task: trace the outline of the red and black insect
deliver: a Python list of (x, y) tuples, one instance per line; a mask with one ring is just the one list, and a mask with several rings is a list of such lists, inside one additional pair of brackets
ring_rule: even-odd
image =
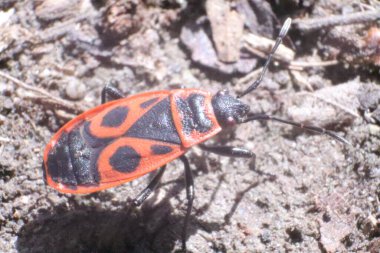
[(184, 154), (191, 147), (198, 144), (203, 150), (225, 156), (248, 158), (254, 157), (254, 153), (246, 149), (227, 146), (207, 146), (201, 143), (220, 132), (223, 128), (256, 120), (273, 120), (292, 125), (316, 132), (326, 134), (344, 143), (348, 143), (346, 140), (327, 130), (318, 127), (308, 126), (263, 114), (252, 113), (249, 106), (238, 99), (252, 91), (259, 85), (273, 55), (290, 27), (290, 18), (283, 26), (258, 80), (247, 89), (236, 99), (226, 91), (221, 91), (214, 95), (200, 89), (181, 89), (166, 91), (158, 91), (139, 94), (125, 98), (121, 92), (112, 86), (107, 86), (103, 89), (101, 99), (102, 104), (76, 117), (61, 128), (52, 138), (45, 149), (43, 165), (46, 182), (52, 187), (63, 193), (84, 194), (98, 191), (119, 185), (137, 178), (156, 169), (161, 168), (151, 182), (135, 199), (134, 204), (139, 205), (148, 197), (159, 182), (167, 163), (178, 158), (184, 163), (188, 206), (184, 224), (182, 246), (186, 248), (186, 233), (194, 196), (193, 179), (189, 163)]

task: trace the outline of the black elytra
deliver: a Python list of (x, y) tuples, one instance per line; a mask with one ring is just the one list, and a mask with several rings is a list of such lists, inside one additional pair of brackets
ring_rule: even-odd
[(47, 164), (49, 173), (51, 177), (54, 181), (70, 185), (77, 185), (77, 181), (74, 174), (69, 152), (69, 145), (67, 145), (68, 141), (68, 134), (65, 132), (63, 132), (60, 137), (54, 148), (50, 153), (48, 157)]
[(96, 165), (96, 156), (97, 152), (88, 145), (84, 138), (81, 137), (80, 129), (81, 128), (77, 127), (71, 131), (70, 130), (69, 137), (69, 147), (70, 159), (73, 166), (73, 170), (78, 184), (83, 185), (88, 185), (97, 184), (99, 181), (99, 176), (98, 171)]
[(81, 138), (80, 127), (76, 126), (73, 130), (68, 133), (63, 131), (58, 141), (48, 156), (47, 164), (49, 173), (54, 181), (75, 187), (77, 185), (96, 185), (99, 181), (99, 176), (96, 163), (96, 158), (99, 151), (89, 146), (85, 138)]
[(170, 102), (169, 97), (161, 101), (155, 105), (147, 112), (138, 119), (127, 131), (123, 136), (162, 141), (180, 145), (181, 141), (174, 123), (171, 110)]

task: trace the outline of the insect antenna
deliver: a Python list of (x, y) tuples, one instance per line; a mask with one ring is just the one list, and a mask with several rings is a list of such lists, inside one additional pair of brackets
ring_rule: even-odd
[(262, 81), (263, 77), (265, 74), (268, 68), (272, 58), (274, 54), (283, 40), (283, 39), (286, 35), (291, 25), (291, 18), (287, 18), (284, 23), (275, 42), (275, 43), (269, 54), (262, 70), (257, 80), (244, 91), (243, 90), (242, 94), (238, 95), (237, 98), (240, 98), (244, 96), (252, 91), (257, 88)]
[(305, 125), (301, 123), (296, 122), (282, 119), (274, 116), (263, 114), (250, 114), (240, 123), (244, 123), (256, 120), (271, 120), (290, 125), (303, 129), (318, 133), (327, 135), (333, 138), (342, 143), (352, 146), (352, 145), (349, 141), (333, 132), (319, 127), (307, 125)]

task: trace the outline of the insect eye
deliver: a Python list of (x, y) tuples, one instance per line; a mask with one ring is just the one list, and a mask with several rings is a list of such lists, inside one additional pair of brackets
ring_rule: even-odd
[(236, 120), (231, 116), (230, 115), (227, 119), (228, 126), (229, 124), (231, 126), (236, 125)]

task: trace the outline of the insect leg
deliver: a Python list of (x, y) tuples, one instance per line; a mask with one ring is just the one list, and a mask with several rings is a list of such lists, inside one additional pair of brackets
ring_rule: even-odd
[(304, 124), (288, 120), (281, 119), (274, 116), (263, 114), (250, 114), (249, 116), (240, 123), (244, 123), (255, 120), (271, 120), (294, 126), (300, 128), (308, 130), (314, 132), (327, 135), (343, 143), (348, 145), (352, 145), (349, 141), (333, 132), (320, 127), (305, 125)]
[(226, 156), (240, 158), (255, 158), (255, 154), (252, 152), (246, 149), (237, 147), (225, 146), (207, 146), (203, 144), (199, 144), (199, 146), (202, 150), (213, 153), (223, 156)]
[(136, 206), (140, 206), (150, 195), (157, 186), (166, 168), (166, 165), (162, 166), (152, 180), (144, 190), (133, 200), (133, 204)]
[(186, 190), (186, 194), (187, 200), (188, 202), (186, 215), (183, 229), (182, 238), (182, 249), (185, 253), (186, 251), (187, 229), (191, 212), (193, 204), (194, 196), (194, 183), (192, 174), (190, 166), (187, 158), (184, 155), (180, 157), (180, 158), (184, 165), (185, 171)]
[(102, 90), (101, 95), (101, 104), (103, 104), (107, 102), (125, 97), (123, 93), (120, 90), (113, 86), (113, 82), (109, 82)]

